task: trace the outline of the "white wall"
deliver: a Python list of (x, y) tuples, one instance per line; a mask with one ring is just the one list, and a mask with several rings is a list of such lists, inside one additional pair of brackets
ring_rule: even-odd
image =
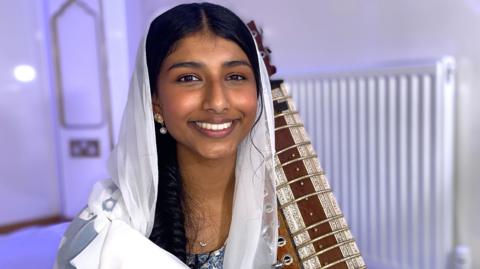
[[(273, 51), (273, 62), (279, 71), (276, 77), (281, 78), (302, 74), (333, 70), (348, 69), (352, 67), (393, 61), (416, 60), (451, 55), (456, 58), (459, 78), (457, 97), (455, 178), (456, 184), (456, 240), (458, 244), (465, 244), (471, 246), (474, 268), (480, 268), (480, 198), (480, 180), (476, 179), (480, 172), (480, 142), (475, 138), (480, 137), (480, 106), (476, 104), (480, 99), (480, 37), (480, 0), (431, 0), (417, 1), (413, 0), (397, 1), (374, 0), (366, 1), (332, 0), (307, 0), (294, 2), (286, 0), (266, 1), (244, 0), (240, 1), (215, 1), (233, 9), (245, 19), (254, 19), (264, 30), (265, 42)], [(135, 17), (136, 32), (130, 40), (130, 44), (134, 44), (144, 29), (145, 22), (156, 9), (182, 2), (173, 0), (167, 1), (143, 0), (143, 5), (138, 12), (142, 12), (141, 23)]]
[[(78, 6), (71, 7), (58, 18), (58, 46), (52, 45), (55, 38), (50, 24), (57, 13), (68, 0), (40, 0), (0, 1), (0, 34), (3, 38), (0, 46), (0, 226), (34, 220), (56, 215), (73, 218), (85, 205), (94, 183), (109, 177), (105, 164), (111, 149), (111, 136), (116, 138), (128, 88), (129, 78), (125, 2), (117, 0), (113, 1), (84, 0), (91, 12), (86, 11)], [(70, 144), (72, 140), (99, 141), (98, 156), (78, 157), (71, 153)], [(33, 81), (25, 83), (14, 80), (13, 69), (18, 64), (30, 64), (38, 74)], [(80, 123), (73, 127), (62, 124), (59, 115), (62, 113), (59, 100), (63, 100), (64, 118), (81, 119)], [(56, 81), (62, 75), (62, 97)], [(61, 67), (69, 69), (56, 69), (54, 59), (62, 62)], [(90, 59), (96, 54), (95, 60), (85, 63), (84, 59)], [(87, 43), (92, 36), (100, 40)], [(102, 124), (96, 124), (96, 119), (102, 118)], [(93, 24), (93, 13), (98, 23)], [(93, 109), (95, 104), (102, 109)], [(82, 33), (85, 38), (78, 40)], [(91, 124), (91, 119), (95, 119), (95, 124)], [(113, 129), (110, 135), (110, 125)]]
[[(0, 43), (0, 193), (0, 226), (23, 221), (56, 215), (60, 213), (60, 203), (57, 176), (56, 156), (52, 115), (52, 98), (49, 86), (48, 67), (46, 56), (44, 24), (42, 13), (43, 9), (41, 2), (32, 2), (27, 0), (17, 1), (0, 1), (0, 35), (3, 39)], [(14, 67), (20, 64), (31, 65), (36, 71), (36, 78), (29, 82), (20, 82), (16, 80), (13, 74)]]

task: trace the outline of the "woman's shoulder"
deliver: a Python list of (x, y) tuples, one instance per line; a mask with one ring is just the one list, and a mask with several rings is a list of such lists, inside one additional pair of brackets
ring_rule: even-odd
[(78, 214), (67, 229), (61, 241), (54, 267), (56, 269), (62, 269), (109, 268), (136, 268), (151, 269), (155, 268), (188, 269), (188, 267), (170, 253), (162, 249), (153, 243), (140, 232), (133, 228), (120, 192), (112, 182), (107, 181), (96, 184), (90, 197), (88, 205)]
[(85, 207), (72, 221), (63, 236), (57, 253), (56, 264), (55, 268), (59, 269), (62, 268), (73, 268), (70, 262), (79, 254), (98, 236), (99, 232), (95, 228), (95, 221), (97, 220), (98, 216), (91, 211), (88, 207)]
[[(89, 199), (88, 206), (82, 209), (78, 215), (71, 222), (61, 240), (57, 255), (55, 268), (73, 268), (72, 261), (81, 253), (88, 248), (92, 247), (92, 242), (103, 240), (101, 235), (102, 231), (109, 226), (112, 220), (117, 219), (126, 219), (125, 207), (120, 192), (113, 182), (109, 181), (103, 181), (97, 183), (94, 187)], [(97, 259), (92, 255), (92, 261)]]

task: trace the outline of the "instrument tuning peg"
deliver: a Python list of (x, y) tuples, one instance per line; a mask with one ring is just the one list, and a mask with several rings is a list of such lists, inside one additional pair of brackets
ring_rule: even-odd
[(284, 267), (284, 263), (280, 261), (276, 262), (278, 263), (273, 264), (271, 268), (274, 269), (280, 269)]

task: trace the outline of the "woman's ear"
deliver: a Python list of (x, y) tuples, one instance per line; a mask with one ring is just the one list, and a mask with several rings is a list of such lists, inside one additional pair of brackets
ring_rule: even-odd
[(159, 113), (157, 114), (163, 115), (162, 113), (161, 104), (160, 106), (160, 101), (157, 94), (154, 94), (152, 97), (153, 113), (155, 114)]

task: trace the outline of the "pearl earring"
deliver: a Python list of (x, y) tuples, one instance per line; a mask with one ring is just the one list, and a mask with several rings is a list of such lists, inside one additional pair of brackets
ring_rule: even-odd
[(154, 117), (155, 121), (161, 125), (161, 129), (160, 127), (159, 131), (161, 134), (165, 134), (167, 133), (167, 129), (164, 124), (162, 116), (158, 113), (154, 113)]

